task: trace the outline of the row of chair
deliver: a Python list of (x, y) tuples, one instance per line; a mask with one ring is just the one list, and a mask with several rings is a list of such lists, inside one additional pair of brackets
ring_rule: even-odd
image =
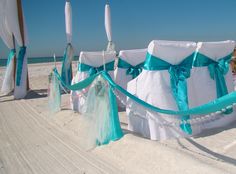
[[(233, 77), (229, 70), (229, 64), (235, 45), (235, 41), (209, 42), (201, 42), (197, 43), (193, 42), (153, 40), (149, 45), (147, 49), (125, 50), (120, 51), (118, 58), (116, 60), (116, 52), (81, 52), (78, 68), (78, 72), (74, 78), (72, 83), (78, 82), (99, 71), (106, 69), (117, 84), (121, 86), (129, 92), (148, 103), (160, 108), (174, 110), (183, 110), (201, 105), (220, 97), (234, 90), (233, 83)], [(183, 125), (179, 127), (170, 127), (160, 126), (164, 122), (170, 122), (173, 120), (165, 114), (154, 113), (146, 110), (133, 101), (120, 94), (120, 98), (127, 103), (128, 126), (129, 130), (139, 133), (154, 140), (159, 140), (168, 138), (189, 136), (189, 134), (196, 134), (205, 129), (217, 127), (227, 124), (235, 119), (234, 113), (229, 112), (227, 116), (222, 119), (208, 123), (189, 126), (190, 125)], [(85, 95), (88, 89), (81, 91), (73, 91), (71, 97), (73, 110), (80, 111), (80, 108), (84, 105)], [(193, 116), (185, 116), (184, 118), (185, 122)], [(122, 103), (118, 101), (119, 107), (124, 109)]]

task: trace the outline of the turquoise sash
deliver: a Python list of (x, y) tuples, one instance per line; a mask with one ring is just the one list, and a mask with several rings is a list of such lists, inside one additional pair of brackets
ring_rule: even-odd
[[(215, 80), (216, 84), (217, 98), (219, 98), (229, 93), (228, 92), (228, 91), (224, 76), (225, 75), (226, 75), (229, 69), (229, 63), (231, 59), (232, 55), (232, 53), (222, 58), (217, 61), (215, 61), (204, 55), (200, 53), (197, 53), (194, 63), (195, 68), (196, 67), (199, 67), (208, 66), (208, 68), (211, 79)], [(225, 114), (229, 114), (232, 113), (233, 109), (229, 109), (224, 112)]]
[[(173, 65), (163, 60), (148, 53), (147, 52), (146, 60), (144, 65), (144, 69), (153, 71), (154, 70), (168, 70), (168, 71), (170, 75), (170, 81), (172, 93), (174, 97), (179, 110), (189, 110), (188, 103), (187, 86), (186, 79), (190, 77), (190, 71), (192, 67), (193, 59), (193, 54), (192, 54), (184, 59), (181, 63), (177, 65)], [(181, 119), (186, 122), (180, 125), (180, 126), (182, 130), (188, 134), (192, 134), (192, 131), (191, 126), (187, 121), (191, 117), (188, 115), (183, 115), (185, 116), (181, 116)]]
[(81, 72), (88, 72), (89, 76), (91, 76), (98, 73), (99, 72), (103, 71), (104, 69), (104, 67), (105, 67), (105, 71), (113, 71), (114, 69), (114, 61), (112, 61), (107, 63), (104, 65), (106, 66), (103, 65), (98, 67), (94, 67), (83, 63), (80, 63), (78, 68), (80, 69), (77, 69)]
[[(69, 85), (70, 83), (71, 85), (72, 77), (72, 67), (71, 63), (72, 63), (69, 57), (68, 56), (68, 52), (69, 54), (72, 50), (73, 49), (71, 44), (69, 44), (71, 43), (67, 44), (67, 46), (63, 56), (63, 60), (61, 74), (62, 80)], [(68, 66), (69, 64), (69, 68)]]
[(14, 57), (16, 53), (16, 50), (15, 49), (11, 49), (9, 54), (8, 57), (7, 62), (7, 66), (8, 66)]
[(120, 68), (127, 69), (126, 71), (126, 75), (131, 75), (133, 80), (135, 78), (142, 72), (142, 70), (144, 64), (143, 62), (139, 64), (134, 66), (130, 64), (124, 60), (120, 58), (119, 57), (118, 63), (118, 67)]
[(24, 59), (26, 52), (26, 48), (27, 47), (24, 46), (20, 47), (20, 49), (17, 61), (17, 68), (16, 81), (16, 85), (19, 86), (20, 86), (21, 77), (22, 75), (22, 71)]
[(144, 107), (158, 113), (166, 114), (171, 115), (193, 115), (193, 119), (195, 114), (196, 115), (205, 115), (213, 113), (220, 111), (225, 108), (231, 106), (235, 103), (236, 103), (236, 91), (214, 100), (200, 106), (195, 107), (187, 110), (177, 110), (179, 111), (172, 110), (168, 110), (156, 107), (138, 98), (127, 91), (120, 86), (115, 83), (107, 72), (103, 71), (93, 75), (80, 82), (73, 85), (69, 85), (69, 86), (64, 83), (61, 78), (60, 75), (56, 69), (54, 69), (54, 72), (56, 76), (63, 86), (73, 91), (81, 90), (89, 86), (97, 77), (97, 76), (102, 75), (103, 78), (106, 79), (109, 84), (117, 90), (118, 90), (125, 95)]

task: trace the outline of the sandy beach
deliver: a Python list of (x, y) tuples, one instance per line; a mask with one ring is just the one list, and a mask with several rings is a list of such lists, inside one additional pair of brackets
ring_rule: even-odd
[[(236, 122), (226, 127), (206, 132), (198, 137), (187, 139), (170, 140), (161, 142), (153, 141), (144, 138), (127, 131), (127, 121), (125, 113), (120, 113), (120, 117), (122, 128), (125, 134), (120, 140), (91, 150), (86, 150), (83, 146), (84, 138), (83, 134), (88, 130), (83, 129), (80, 115), (70, 110), (70, 105), (69, 94), (62, 95), (62, 110), (55, 114), (51, 114), (48, 109), (47, 99), (48, 75), (53, 67), (53, 63), (48, 63), (44, 64), (33, 64), (29, 65), (30, 91), (24, 100), (13, 100), (13, 96), (0, 96), (0, 174), (24, 174), (28, 173), (43, 174), (62, 174), (89, 173), (93, 174), (98, 173), (106, 173), (149, 174), (154, 173), (163, 174), (168, 173), (183, 174), (204, 174), (202, 173), (215, 174), (236, 173)], [(0, 67), (0, 85), (1, 85), (5, 69)], [(73, 62), (73, 69), (76, 70), (76, 62)], [(58, 63), (58, 68), (60, 71), (60, 66)]]

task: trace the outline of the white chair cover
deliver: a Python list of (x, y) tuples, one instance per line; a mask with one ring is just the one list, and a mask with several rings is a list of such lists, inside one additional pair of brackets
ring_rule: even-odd
[[(104, 64), (114, 61), (115, 61), (116, 57), (116, 52), (114, 51), (101, 51), (99, 52), (81, 52), (80, 55), (79, 60), (79, 64), (81, 63), (95, 67), (99, 67), (103, 65)], [(81, 91), (71, 91), (71, 104), (72, 110), (80, 112), (82, 112), (81, 109), (84, 104), (85, 100), (85, 95), (88, 91), (88, 88), (85, 89)], [(81, 81), (89, 77), (89, 73), (87, 72), (82, 72), (78, 71), (72, 80), (72, 85)], [(110, 71), (108, 72), (112, 79), (114, 79), (114, 71)]]
[[(217, 98), (216, 85), (216, 84), (215, 80), (211, 79), (207, 65), (203, 67), (194, 67), (192, 70), (191, 74), (191, 78), (194, 90), (189, 92), (189, 97), (194, 98), (194, 100), (190, 100), (189, 103), (190, 107), (193, 107), (201, 105), (209, 102)], [(199, 53), (206, 56), (211, 59), (217, 61), (217, 60), (227, 56), (233, 52), (235, 46), (235, 42), (233, 41), (227, 40), (229, 41), (213, 42), (201, 42), (197, 43), (198, 47), (197, 49)], [(236, 119), (235, 115), (236, 115), (234, 111), (232, 114), (228, 114), (223, 117), (220, 119), (206, 123), (202, 124), (202, 129), (207, 129), (219, 127), (224, 126), (229, 123)], [(230, 67), (228, 73), (224, 76), (225, 78), (226, 83), (227, 87), (229, 93), (233, 91), (234, 91), (233, 77), (231, 68)], [(198, 57), (197, 55), (196, 60)]]
[[(145, 61), (146, 53), (147, 53), (147, 49), (135, 49), (133, 50), (121, 50), (118, 57), (123, 60), (130, 64), (130, 65), (135, 66)], [(127, 70), (127, 69), (117, 67), (114, 74), (115, 76), (115, 82), (122, 87), (122, 88), (127, 89), (127, 83), (131, 80), (133, 79), (131, 75), (126, 74)], [(118, 103), (119, 107), (124, 108), (124, 107), (118, 99)], [(126, 100), (126, 97), (122, 95), (121, 96), (122, 100)]]
[[(150, 104), (163, 109), (178, 110), (178, 108), (174, 98), (172, 94), (170, 83), (170, 76), (168, 70), (161, 70), (155, 71), (143, 70), (139, 76), (128, 83), (127, 90), (131, 93)], [(135, 132), (140, 134), (153, 140), (161, 140), (170, 138), (183, 137), (188, 136), (177, 126), (170, 127), (162, 126), (164, 122), (170, 123), (174, 121), (173, 116), (157, 113), (152, 112), (142, 107), (130, 99), (128, 99), (127, 104), (130, 108), (127, 108), (128, 122), (128, 129)], [(157, 40), (151, 42), (148, 47), (148, 53), (165, 61), (171, 64), (176, 65), (183, 61), (187, 57), (193, 54), (196, 49), (196, 43), (192, 42), (174, 41), (163, 41)], [(196, 127), (192, 127), (193, 133), (199, 132)], [(189, 77), (186, 82), (189, 83)], [(192, 84), (188, 84), (188, 90), (190, 85)]]

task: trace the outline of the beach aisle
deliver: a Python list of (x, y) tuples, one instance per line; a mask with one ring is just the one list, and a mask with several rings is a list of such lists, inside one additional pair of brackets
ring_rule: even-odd
[[(87, 151), (82, 146), (84, 139), (81, 135), (85, 131), (81, 122), (80, 115), (70, 110), (69, 95), (63, 95), (62, 100), (62, 111), (54, 115), (50, 114), (47, 108), (47, 85), (48, 75), (54, 64), (46, 63), (48, 64), (41, 64), (29, 65), (30, 84), (31, 90), (25, 100), (13, 100), (13, 96), (0, 96), (0, 174), (63, 174), (92, 173), (90, 174), (103, 173), (114, 174), (118, 173), (137, 174), (153, 173), (198, 174), (209, 173), (211, 174), (236, 173), (236, 129), (234, 124), (229, 127), (232, 129), (227, 129), (216, 134), (213, 133), (208, 136), (203, 135), (202, 137), (190, 139), (171, 140), (162, 142), (151, 141), (127, 132), (126, 117), (121, 114), (122, 127), (126, 134), (121, 140)], [(0, 68), (0, 86), (3, 76), (4, 68)], [(72, 69), (76, 69), (76, 63)]]
[[(95, 155), (85, 151), (80, 148), (75, 138), (67, 131), (65, 131), (45, 120), (33, 107), (37, 102), (37, 101), (46, 102), (45, 94), (39, 94), (37, 95), (32, 92), (29, 93), (32, 93), (27, 96), (28, 100), (20, 100), (16, 101), (12, 100), (12, 97), (1, 97), (0, 102), (0, 173), (15, 174), (30, 174), (35, 173), (50, 174), (93, 173), (113, 173), (118, 171), (118, 169), (114, 168), (106, 162), (100, 160)], [(44, 84), (45, 80), (40, 82)], [(34, 79), (33, 75), (30, 79)]]

